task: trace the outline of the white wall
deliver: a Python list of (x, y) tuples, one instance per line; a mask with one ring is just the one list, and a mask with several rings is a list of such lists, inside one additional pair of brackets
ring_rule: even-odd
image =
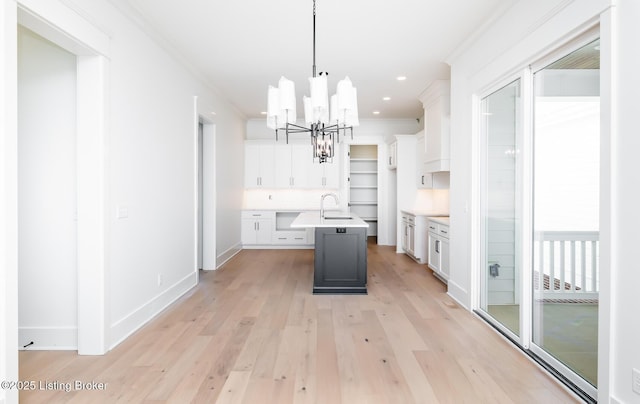
[(174, 57), (107, 1), (84, 0), (75, 2), (97, 25), (110, 34), (108, 168), (109, 194), (108, 201), (109, 227), (108, 248), (111, 331), (111, 344), (115, 345), (197, 282), (195, 238), (196, 132), (193, 97), (212, 109), (212, 119), (216, 126), (216, 164), (225, 175), (217, 177), (218, 252), (239, 242), (242, 166), (243, 119), (238, 113)]
[(31, 31), (21, 27), (18, 38), (18, 96), (19, 230), (19, 345), (34, 343), (29, 349), (77, 349), (77, 334), (76, 195), (76, 56), (45, 40)]
[[(640, 198), (633, 173), (638, 171), (636, 152), (640, 146), (636, 131), (636, 121), (639, 56), (633, 50), (640, 32), (637, 22), (640, 17), (640, 6), (633, 0), (622, 0), (612, 9), (609, 0), (562, 1), (558, 0), (529, 1), (521, 0), (497, 19), (466, 48), (459, 51), (451, 58), (452, 107), (451, 132), (451, 233), (458, 235), (451, 242), (451, 276), (448, 293), (470, 309), (476, 305), (479, 247), (476, 243), (478, 228), (477, 124), (472, 120), (475, 96), (506, 80), (531, 63), (595, 23), (601, 21), (602, 59), (601, 82), (603, 143), (601, 181), (604, 193), (601, 208), (601, 279), (599, 327), (599, 357), (598, 398), (600, 402), (638, 403), (640, 396), (631, 391), (631, 368), (640, 368), (640, 325), (632, 308), (637, 305), (637, 286), (640, 282), (633, 243), (639, 224), (637, 208)], [(616, 112), (611, 122), (608, 115), (612, 105)], [(612, 52), (620, 58), (611, 60)]]

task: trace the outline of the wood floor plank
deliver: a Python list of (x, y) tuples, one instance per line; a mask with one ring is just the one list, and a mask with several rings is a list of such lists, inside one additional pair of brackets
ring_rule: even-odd
[(20, 378), (26, 380), (105, 382), (108, 386), (105, 391), (78, 392), (52, 391), (20, 392), (21, 403), (112, 403), (116, 402), (223, 403), (390, 403), (502, 403), (547, 402), (572, 403), (579, 402), (553, 379), (475, 315), (461, 308), (447, 295), (445, 286), (435, 278), (428, 269), (389, 247), (369, 244), (368, 295), (312, 295), (313, 250), (243, 250), (218, 271), (199, 272), (199, 285), (105, 356), (79, 356), (72, 352), (20, 351)]

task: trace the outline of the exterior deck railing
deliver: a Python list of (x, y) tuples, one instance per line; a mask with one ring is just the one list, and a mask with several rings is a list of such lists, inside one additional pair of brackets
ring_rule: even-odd
[(569, 231), (547, 231), (534, 233), (534, 291), (537, 299), (597, 299), (599, 287), (599, 270), (598, 266), (599, 248), (599, 232)]

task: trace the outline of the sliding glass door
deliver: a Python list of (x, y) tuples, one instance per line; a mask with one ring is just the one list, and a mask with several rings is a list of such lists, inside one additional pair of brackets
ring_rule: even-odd
[(484, 137), (483, 168), (484, 178), (483, 219), (484, 249), (481, 302), (481, 309), (507, 331), (518, 336), (520, 332), (520, 279), (521, 269), (519, 265), (521, 250), (518, 236), (521, 219), (517, 202), (519, 189), (519, 126), (521, 80), (518, 79), (494, 92), (482, 100), (481, 115)]
[(600, 136), (599, 60), (599, 41), (596, 40), (574, 51), (534, 73), (533, 168), (533, 255), (532, 259), (533, 295), (533, 319), (532, 348), (546, 358), (553, 358), (592, 385), (597, 386), (598, 278)]
[(599, 81), (600, 73), (599, 40), (592, 37), (536, 63), (513, 80), (482, 97), (479, 105), (480, 133), (480, 297), (478, 313), (535, 358), (555, 369), (562, 378), (588, 396), (595, 397), (597, 391), (598, 299), (599, 277), (600, 112)]

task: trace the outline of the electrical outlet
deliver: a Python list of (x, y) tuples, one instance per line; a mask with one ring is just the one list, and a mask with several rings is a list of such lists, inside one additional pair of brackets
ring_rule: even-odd
[(634, 368), (632, 371), (632, 388), (635, 393), (640, 394), (640, 370)]
[(157, 285), (160, 286), (161, 286), (163, 282), (162, 275), (163, 274), (158, 274), (157, 277)]

